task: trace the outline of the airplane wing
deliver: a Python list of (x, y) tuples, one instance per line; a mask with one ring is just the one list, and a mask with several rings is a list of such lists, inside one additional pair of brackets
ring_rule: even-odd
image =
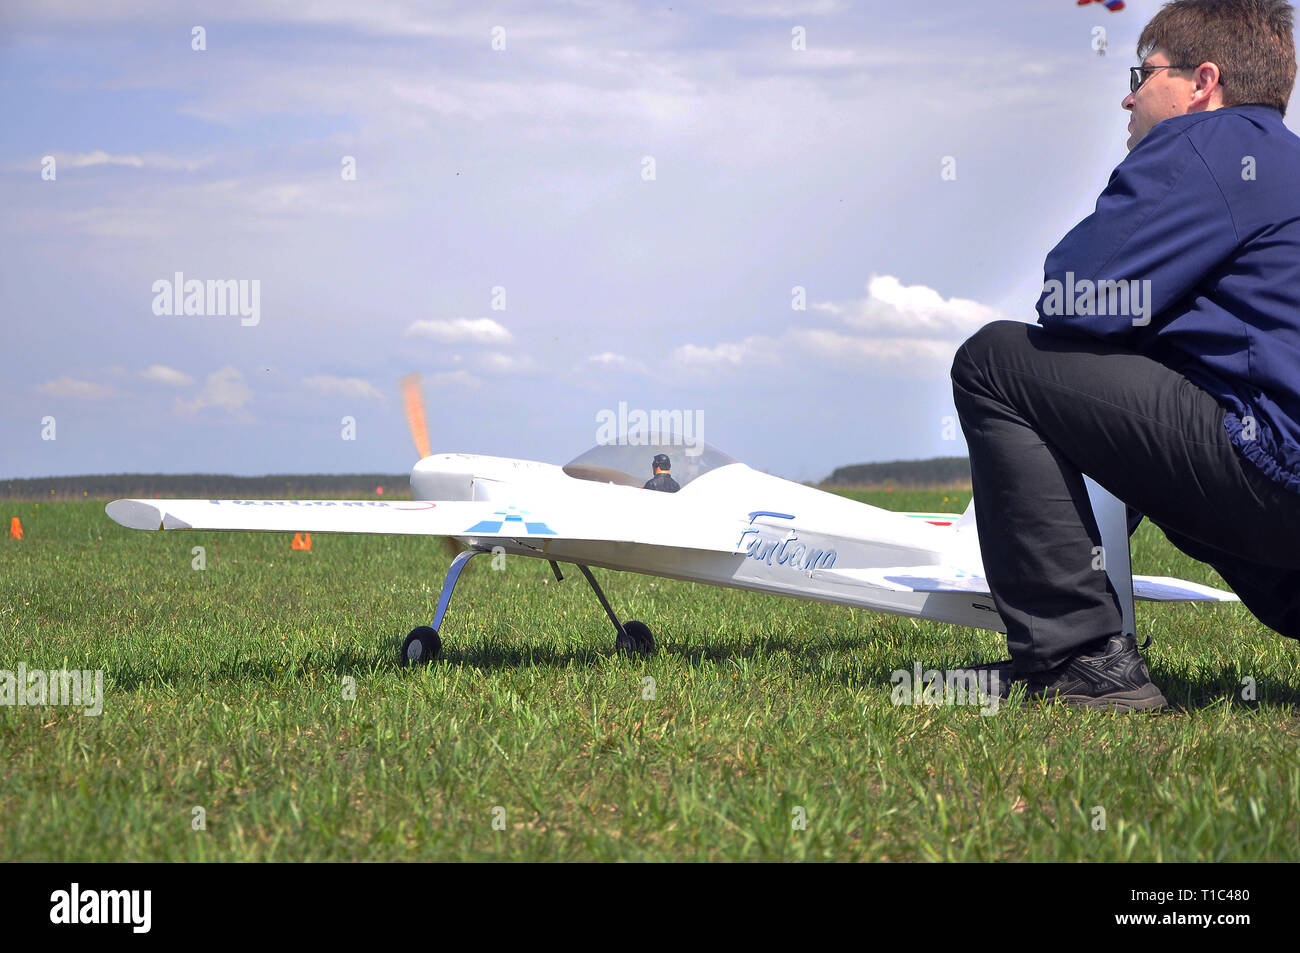
[[(855, 583), (900, 592), (958, 592), (991, 595), (985, 576), (956, 567), (939, 565), (925, 565), (874, 569), (815, 570), (813, 576)], [(1134, 575), (1134, 597), (1148, 601), (1208, 601), (1227, 602), (1240, 601), (1235, 594), (1192, 582), (1173, 578)]]
[(543, 544), (547, 539), (608, 541), (736, 553), (742, 525), (739, 521), (688, 519), (665, 520), (662, 514), (641, 509), (609, 512), (545, 503), (521, 507), (493, 501), (255, 500), (195, 500), (129, 499), (108, 503), (106, 514), (119, 524), (131, 529), (322, 532), (448, 536), (490, 539), (529, 539)]

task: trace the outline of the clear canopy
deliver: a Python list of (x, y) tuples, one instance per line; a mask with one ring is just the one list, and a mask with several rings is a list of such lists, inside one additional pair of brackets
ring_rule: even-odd
[(574, 478), (598, 482), (640, 487), (654, 476), (653, 459), (660, 453), (667, 455), (670, 463), (669, 471), (674, 480), (683, 487), (707, 471), (739, 462), (713, 447), (698, 441), (685, 441), (674, 435), (631, 434), (620, 443), (598, 445), (577, 457), (562, 468), (564, 472)]

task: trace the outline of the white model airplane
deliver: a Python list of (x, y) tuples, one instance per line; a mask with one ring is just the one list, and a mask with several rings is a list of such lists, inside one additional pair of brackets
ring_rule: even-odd
[[(464, 547), (447, 573), (431, 625), (414, 628), (401, 649), (402, 664), (431, 661), (441, 651), (440, 629), (460, 572), (475, 554), (495, 552), (546, 559), (560, 580), (559, 562), (574, 563), (587, 579), (617, 632), (616, 649), (634, 654), (654, 651), (653, 633), (642, 621), (620, 622), (589, 568), (597, 567), (771, 593), (1005, 632), (984, 577), (972, 501), (963, 515), (889, 511), (754, 470), (707, 445), (685, 448), (669, 435), (645, 444), (634, 434), (626, 444), (597, 446), (566, 465), (457, 453), (423, 454), (410, 475), (413, 500), (118, 500), (107, 505), (107, 515), (126, 528), (413, 534), (452, 537)], [(1089, 489), (1101, 533), (1107, 571), (1120, 598), (1126, 632), (1134, 632), (1133, 597), (1158, 601), (1238, 601), (1234, 594), (1169, 577), (1130, 576), (1126, 506), (1089, 479)], [(668, 453), (680, 491), (672, 493), (643, 489), (654, 454)], [(421, 445), (419, 415), (412, 413), (412, 429)]]

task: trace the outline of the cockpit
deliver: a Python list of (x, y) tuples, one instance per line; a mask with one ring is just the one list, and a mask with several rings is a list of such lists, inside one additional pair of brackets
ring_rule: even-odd
[(563, 472), (572, 478), (641, 488), (654, 475), (653, 462), (658, 453), (669, 456), (671, 476), (682, 488), (706, 472), (739, 462), (718, 449), (698, 441), (687, 441), (670, 434), (652, 435), (634, 433), (627, 436), (624, 443), (598, 445), (563, 466)]

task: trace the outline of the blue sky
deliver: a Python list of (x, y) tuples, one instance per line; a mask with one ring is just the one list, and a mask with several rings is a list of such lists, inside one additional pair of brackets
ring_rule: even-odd
[[(895, 3), (739, 2), (678, 6), (593, 2), (540, 4), (87, 2), (7, 3), (0, 15), (0, 175), (6, 212), (0, 224), (5, 370), (0, 382), (0, 477), (109, 472), (406, 472), (415, 460), (396, 385), (402, 373), (422, 373), (432, 448), (564, 462), (596, 443), (598, 414), (619, 407), (683, 410), (702, 418), (704, 439), (756, 467), (795, 479), (820, 479), (838, 464), (966, 453), (952, 433), (948, 367), (958, 344), (988, 319), (1032, 319), (1046, 252), (1090, 207), (1124, 153), (1126, 114), (1120, 109), (1138, 31), (1159, 4), (1132, 0), (1120, 14), (1066, 0)], [(187, 279), (259, 282), (258, 323), (229, 316), (155, 314), (153, 284), (182, 272)], [(1106, 53), (1094, 50), (1094, 28), (1105, 28)], [(355, 418), (355, 439), (343, 440), (343, 417)], [(805, 288), (806, 308), (792, 308), (794, 287)], [(56, 439), (42, 439), (45, 417), (54, 417)]]

